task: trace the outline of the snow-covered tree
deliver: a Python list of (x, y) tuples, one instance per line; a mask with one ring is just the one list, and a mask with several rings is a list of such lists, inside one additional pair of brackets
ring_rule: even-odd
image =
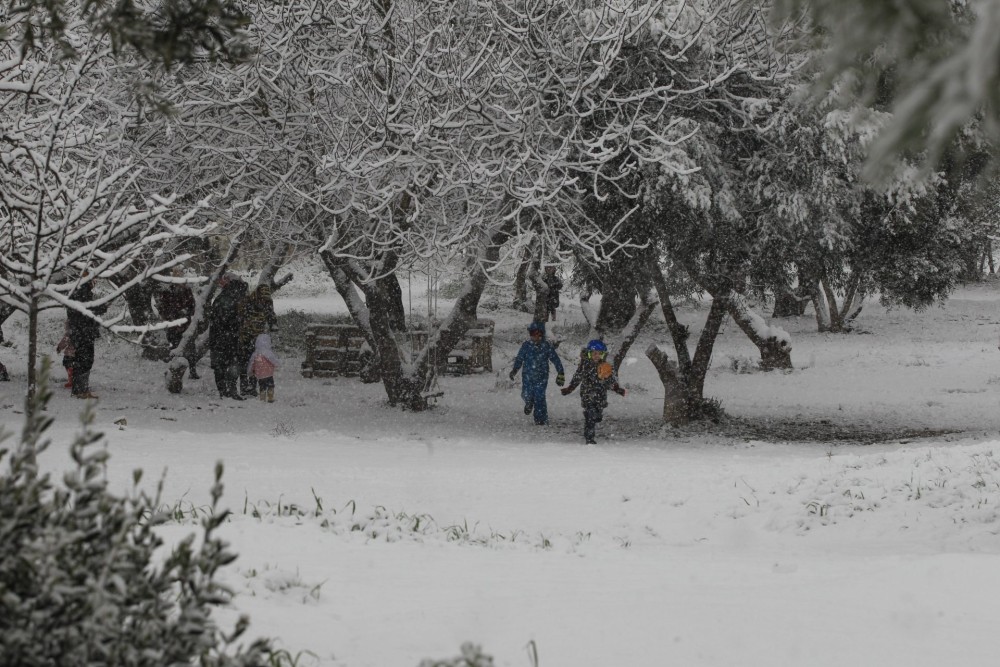
[[(176, 208), (173, 195), (159, 196), (136, 188), (138, 172), (130, 161), (121, 158), (119, 114), (105, 93), (107, 69), (116, 62), (110, 39), (89, 33), (85, 24), (64, 27), (57, 42), (37, 45), (21, 56), (17, 40), (0, 40), (0, 224), (0, 301), (10, 308), (26, 313), (29, 320), (28, 395), (35, 391), (38, 313), (49, 308), (72, 308), (121, 333), (136, 329), (122, 324), (120, 315), (101, 315), (106, 305), (144, 278), (167, 270), (187, 257), (164, 252), (175, 239), (203, 234), (210, 226), (197, 221), (198, 206)], [(108, 284), (97, 297), (82, 303), (70, 296), (84, 282), (127, 275), (131, 278)], [(30, 22), (21, 14), (8, 23), (8, 29), (26, 31)], [(66, 48), (71, 47), (74, 58), (66, 59)]]
[(751, 157), (748, 169), (752, 184), (748, 191), (765, 233), (761, 243), (780, 271), (758, 274), (758, 279), (778, 293), (794, 288), (798, 297), (812, 300), (820, 330), (847, 331), (866, 297), (878, 296), (884, 304), (920, 308), (948, 295), (962, 274), (964, 250), (975, 242), (975, 225), (957, 210), (963, 194), (979, 175), (957, 164), (947, 172), (925, 173), (914, 160), (899, 160), (877, 185), (863, 178), (863, 169), (872, 141), (892, 118), (888, 113), (860, 105), (847, 110), (830, 105), (808, 107), (791, 98), (775, 113), (764, 146)]
[(1000, 137), (1000, 71), (995, 65), (1000, 59), (1000, 5), (990, 0), (776, 0), (773, 4), (776, 19), (801, 18), (812, 33), (822, 75), (816, 82), (821, 95), (832, 89), (849, 104), (885, 99), (890, 102), (891, 120), (885, 124), (870, 151), (868, 176), (882, 177), (890, 162), (908, 153), (922, 153), (925, 164), (933, 168), (954, 148), (954, 141), (972, 121), (982, 117), (984, 134), (994, 144)]

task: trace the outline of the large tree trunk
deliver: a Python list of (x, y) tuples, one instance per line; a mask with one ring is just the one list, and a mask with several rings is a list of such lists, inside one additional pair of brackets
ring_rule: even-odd
[(38, 323), (39, 305), (37, 296), (33, 294), (29, 303), (28, 318), (28, 327), (27, 376), (26, 411), (28, 419), (33, 416), (32, 412), (36, 404), (35, 397), (37, 389), (37, 373), (36, 362), (38, 354)]
[(779, 327), (767, 325), (763, 318), (751, 309), (743, 296), (732, 291), (727, 297), (728, 311), (732, 318), (759, 350), (761, 357), (760, 368), (764, 370), (789, 369), (793, 368), (790, 353), (792, 348), (790, 335)]
[(846, 333), (851, 331), (853, 323), (863, 308), (863, 304), (855, 306), (861, 282), (860, 276), (855, 276), (850, 280), (842, 303), (838, 304), (837, 295), (825, 279), (819, 279), (811, 291), (817, 322), (817, 328), (819, 332)]
[(532, 262), (530, 251), (526, 251), (524, 258), (520, 262), (513, 287), (514, 293), (512, 304), (513, 309), (529, 312), (531, 308), (528, 301), (527, 297), (528, 275), (531, 270)]
[(616, 372), (618, 372), (631, 346), (638, 337), (654, 311), (660, 304), (655, 290), (651, 289), (647, 295), (643, 298), (641, 307), (637, 309), (632, 318), (622, 331), (620, 335), (613, 343), (611, 347), (613, 353), (611, 362)]
[(670, 362), (665, 352), (655, 344), (646, 349), (646, 354), (656, 368), (665, 389), (664, 418), (668, 423), (681, 423), (705, 416), (704, 386), (715, 343), (728, 309), (728, 302), (726, 298), (713, 299), (707, 318), (693, 355), (689, 352), (688, 343), (691, 331), (677, 319), (662, 272), (654, 259), (650, 257), (647, 268), (658, 297), (660, 306), (669, 330), (678, 361)]
[(688, 422), (687, 391), (684, 378), (680, 371), (677, 363), (670, 360), (667, 355), (653, 343), (646, 349), (646, 355), (653, 364), (657, 371), (661, 382), (664, 386), (663, 421), (670, 424), (684, 424)]
[(231, 241), (229, 249), (225, 257), (210, 275), (209, 281), (196, 292), (195, 301), (195, 311), (179, 343), (170, 353), (170, 359), (166, 376), (167, 388), (170, 393), (180, 393), (183, 389), (183, 377), (188, 368), (194, 366), (206, 354), (208, 341), (207, 310), (222, 275), (226, 273), (238, 254), (243, 241), (243, 235), (241, 234)]
[(548, 285), (543, 279), (543, 274), (540, 268), (540, 262), (532, 265), (531, 269), (528, 274), (528, 281), (532, 285), (535, 295), (534, 306), (532, 314), (533, 320), (537, 322), (545, 322), (547, 313), (547, 300), (550, 289)]
[(438, 325), (430, 325), (425, 346), (410, 355), (412, 342), (408, 337), (395, 335), (390, 324), (390, 315), (384, 304), (388, 301), (377, 294), (378, 283), (366, 283), (363, 278), (367, 273), (356, 262), (341, 260), (326, 252), (322, 255), (327, 268), (347, 306), (349, 312), (375, 353), (380, 374), (390, 404), (419, 412), (427, 407), (425, 388), (432, 373), (436, 372), (434, 360), (450, 353), (468, 329), (475, 323), (478, 303), (489, 280), (483, 266), (497, 261), (499, 250), (508, 232), (504, 230), (494, 233), (479, 257), (470, 261), (466, 285), (448, 316)]

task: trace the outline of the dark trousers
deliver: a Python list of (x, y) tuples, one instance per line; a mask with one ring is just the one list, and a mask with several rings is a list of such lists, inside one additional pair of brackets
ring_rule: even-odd
[(74, 341), (75, 352), (72, 362), (73, 373), (72, 386), (71, 390), (73, 395), (83, 394), (90, 391), (89, 380), (90, 373), (94, 362), (95, 352), (93, 340), (83, 340), (78, 342)]
[(234, 397), (239, 396), (237, 384), (238, 375), (238, 371), (235, 364), (225, 367), (221, 367), (217, 366), (213, 367), (215, 382), (218, 390), (221, 397)]
[(536, 425), (544, 425), (548, 423), (546, 392), (547, 384), (530, 383), (532, 384), (523, 383), (521, 395), (526, 405), (531, 405), (533, 409), (533, 418)]
[(596, 435), (596, 427), (597, 423), (601, 422), (603, 418), (603, 407), (595, 405), (584, 407), (584, 434), (586, 442), (594, 442)]
[(258, 394), (257, 387), (257, 379), (252, 375), (247, 374), (246, 369), (255, 349), (255, 339), (253, 340), (241, 340), (238, 355), (238, 363), (240, 364), (239, 379), (239, 384), (240, 392), (244, 395), (256, 396)]

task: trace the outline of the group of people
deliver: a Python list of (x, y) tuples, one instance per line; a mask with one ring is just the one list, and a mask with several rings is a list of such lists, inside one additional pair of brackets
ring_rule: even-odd
[(234, 274), (226, 273), (219, 280), (220, 291), (212, 303), (209, 316), (209, 349), (216, 386), (221, 397), (242, 400), (250, 396), (258, 396), (262, 401), (274, 402), (274, 371), (281, 364), (273, 349), (270, 333), (276, 322), (270, 286), (262, 283), (250, 292), (247, 283)]
[(614, 368), (607, 360), (607, 347), (603, 341), (596, 339), (590, 341), (582, 351), (579, 363), (568, 385), (564, 387), (565, 381), (564, 367), (555, 347), (545, 337), (545, 328), (543, 323), (535, 321), (528, 325), (529, 339), (522, 344), (515, 359), (509, 376), (512, 381), (520, 370), (522, 379), (521, 396), (524, 402), (524, 414), (533, 416), (535, 425), (544, 425), (548, 423), (546, 394), (550, 362), (556, 369), (556, 385), (560, 386), (562, 395), (569, 395), (579, 386), (584, 418), (584, 439), (587, 444), (596, 444), (596, 425), (603, 420), (603, 410), (608, 406), (607, 395), (609, 389), (624, 397), (627, 391), (620, 386)]
[[(219, 280), (220, 292), (208, 310), (209, 351), (216, 384), (220, 397), (242, 400), (249, 396), (258, 396), (262, 401), (274, 402), (274, 372), (281, 364), (273, 349), (270, 333), (276, 322), (270, 287), (264, 283), (250, 292), (247, 283), (232, 273), (226, 273)], [(62, 363), (67, 373), (66, 387), (71, 389), (72, 396), (83, 399), (98, 398), (90, 389), (90, 373), (94, 363), (94, 342), (100, 335), (100, 324), (88, 315), (68, 306), (64, 335), (55, 348), (63, 355)], [(166, 321), (184, 321), (166, 329), (166, 337), (171, 350), (179, 345), (195, 311), (195, 301), (192, 289), (182, 282), (168, 284), (155, 293), (154, 298), (160, 317)], [(86, 303), (93, 300), (93, 282), (89, 280), (81, 284), (69, 297), (75, 302)], [(101, 314), (107, 306), (89, 308), (96, 314)], [(190, 378), (198, 378), (192, 364), (188, 370)], [(6, 371), (0, 366), (0, 376)]]

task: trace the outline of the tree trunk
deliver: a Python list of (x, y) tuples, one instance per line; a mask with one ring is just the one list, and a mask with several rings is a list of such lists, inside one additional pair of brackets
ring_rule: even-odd
[(530, 307), (527, 298), (527, 286), (528, 282), (527, 277), (532, 265), (530, 253), (526, 252), (525, 256), (520, 263), (515, 277), (514, 288), (514, 294), (512, 304), (512, 308), (526, 312), (530, 312)]
[(210, 276), (209, 281), (197, 292), (195, 300), (195, 311), (177, 347), (170, 351), (170, 359), (166, 376), (168, 392), (177, 394), (183, 390), (183, 377), (189, 367), (194, 367), (207, 351), (207, 331), (208, 327), (207, 310), (222, 275), (224, 275), (238, 255), (244, 236), (240, 234), (231, 241), (227, 254)]
[(790, 355), (792, 349), (790, 336), (781, 328), (767, 325), (763, 318), (751, 309), (743, 296), (737, 293), (732, 292), (727, 296), (728, 310), (730, 315), (737, 324), (759, 350), (761, 357), (760, 367), (762, 370), (787, 369), (793, 368)]
[(528, 280), (532, 285), (535, 295), (533, 313), (533, 320), (537, 322), (545, 322), (547, 313), (547, 300), (550, 289), (548, 285), (543, 279), (542, 271), (539, 270), (539, 264), (533, 264), (531, 269), (528, 274)]
[(389, 404), (420, 412), (427, 407), (426, 385), (432, 373), (436, 372), (434, 360), (450, 353), (475, 320), (479, 301), (488, 282), (484, 264), (498, 261), (500, 247), (508, 234), (506, 228), (495, 233), (480, 255), (470, 262), (466, 285), (448, 316), (437, 326), (429, 330), (425, 347), (415, 352), (411, 361), (403, 363), (404, 356), (410, 357), (401, 347), (412, 344), (409, 338), (396, 336), (391, 328), (389, 313), (384, 300), (375, 295), (378, 286), (363, 283), (363, 276), (367, 273), (350, 261), (341, 260), (328, 253), (323, 254), (324, 261), (355, 322), (362, 331), (378, 358), (377, 362)]
[(614, 352), (611, 362), (617, 374), (631, 346), (639, 336), (649, 318), (659, 304), (656, 292), (651, 289), (644, 299), (641, 307), (637, 309), (633, 317), (623, 330), (619, 339), (615, 341), (611, 348)]
[(35, 397), (37, 389), (37, 372), (38, 338), (38, 318), (39, 308), (38, 297), (33, 294), (29, 303), (28, 320), (27, 383), (27, 399), (25, 404), (28, 420), (33, 416), (32, 412), (36, 404)]
[(710, 365), (715, 343), (728, 309), (726, 298), (713, 300), (693, 358), (687, 384), (687, 402), (690, 415), (697, 415), (704, 400), (704, 384)]
[(648, 261), (647, 271), (653, 282), (661, 309), (669, 329), (678, 360), (675, 364), (667, 359), (667, 355), (655, 345), (647, 349), (646, 353), (656, 368), (665, 389), (664, 419), (671, 423), (680, 423), (705, 417), (704, 385), (716, 340), (727, 312), (728, 304), (726, 298), (713, 299), (707, 318), (693, 355), (688, 350), (689, 328), (678, 321), (670, 299), (665, 279), (655, 259), (651, 257)]
[(654, 344), (646, 349), (646, 355), (657, 370), (660, 380), (664, 387), (663, 419), (664, 423), (681, 425), (689, 421), (686, 397), (687, 393), (683, 377), (679, 371), (677, 363), (670, 361), (667, 355)]
[(385, 310), (389, 326), (392, 331), (401, 332), (406, 330), (406, 316), (401, 287), (397, 278), (394, 274), (379, 278), (376, 282), (376, 289), (373, 294), (380, 302), (379, 306)]
[(688, 376), (691, 366), (691, 359), (687, 344), (690, 334), (689, 328), (679, 322), (672, 304), (665, 279), (655, 260), (651, 258), (648, 262), (648, 271), (652, 279), (666, 323), (670, 332), (678, 360), (679, 370), (683, 376)]

